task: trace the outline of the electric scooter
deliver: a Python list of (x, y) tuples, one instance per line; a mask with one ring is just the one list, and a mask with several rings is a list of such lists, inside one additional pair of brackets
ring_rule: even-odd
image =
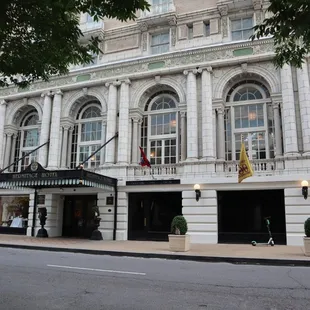
[(265, 217), (267, 218), (263, 218), (265, 219), (268, 232), (269, 236), (269, 242), (268, 240), (267, 244), (263, 243), (257, 243), (256, 241), (252, 241), (252, 246), (260, 245), (264, 245), (269, 246), (267, 245), (274, 246), (275, 243), (274, 242), (270, 229), (270, 217)]

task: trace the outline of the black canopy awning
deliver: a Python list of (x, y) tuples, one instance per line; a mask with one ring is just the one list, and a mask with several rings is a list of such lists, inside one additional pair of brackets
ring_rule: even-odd
[(10, 189), (37, 188), (70, 187), (92, 187), (109, 190), (114, 190), (117, 185), (117, 179), (105, 176), (82, 169), (70, 170), (46, 170), (38, 162), (33, 162), (24, 170), (18, 173), (0, 173), (0, 188)]

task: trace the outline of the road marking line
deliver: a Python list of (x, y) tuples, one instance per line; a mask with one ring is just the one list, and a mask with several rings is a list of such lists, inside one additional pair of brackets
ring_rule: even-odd
[(73, 269), (79, 270), (94, 271), (100, 272), (113, 273), (125, 274), (136, 275), (140, 275), (145, 276), (146, 274), (147, 273), (132, 272), (128, 271), (110, 270), (96, 269), (92, 268), (74, 267), (70, 266), (52, 265), (48, 265), (46, 266), (56, 268)]

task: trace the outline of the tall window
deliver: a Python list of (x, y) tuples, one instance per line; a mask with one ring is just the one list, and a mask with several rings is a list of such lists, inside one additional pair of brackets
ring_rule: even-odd
[[(22, 157), (39, 146), (39, 127), (38, 123), (39, 117), (37, 111), (33, 110), (27, 114), (23, 119), (20, 126), (17, 137), (15, 149), (15, 161)], [(33, 162), (37, 160), (37, 151), (27, 156), (22, 160), (15, 164), (14, 171), (19, 171), (23, 170)]]
[(237, 84), (229, 93), (226, 102), (225, 124), (226, 150), (226, 160), (239, 160), (240, 156), (241, 142), (243, 138), (250, 159), (266, 159), (273, 158), (275, 154), (274, 139), (274, 127), (273, 112), (269, 93), (266, 87), (260, 83), (255, 81), (247, 81)]
[[(79, 163), (83, 162), (85, 160), (102, 145), (102, 123), (101, 110), (99, 105), (95, 101), (82, 108), (79, 113), (76, 121), (77, 123), (73, 132), (72, 147), (71, 167), (75, 167)], [(99, 152), (93, 156), (84, 164), (84, 168), (97, 168), (100, 164), (100, 158), (101, 152)]]
[(142, 128), (141, 143), (150, 160), (152, 165), (173, 164), (177, 162), (179, 150), (178, 149), (178, 126), (176, 105), (174, 97), (167, 94), (156, 96), (148, 106), (147, 114), (144, 118)]
[(154, 54), (158, 54), (165, 53), (169, 51), (170, 41), (170, 36), (168, 31), (167, 33), (155, 34), (152, 35), (151, 40), (151, 53)]
[(232, 40), (234, 41), (243, 40), (248, 40), (253, 33), (253, 18), (251, 17), (247, 17), (249, 18), (242, 18), (234, 20), (231, 21), (232, 36)]

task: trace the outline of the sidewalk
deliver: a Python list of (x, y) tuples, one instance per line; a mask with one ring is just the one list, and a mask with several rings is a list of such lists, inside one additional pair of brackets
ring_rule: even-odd
[(310, 257), (305, 257), (303, 247), (293, 246), (277, 246), (272, 247), (262, 246), (253, 247), (251, 244), (247, 245), (218, 244), (214, 245), (198, 244), (192, 244), (190, 252), (170, 252), (168, 242), (136, 241), (94, 241), (82, 239), (54, 238), (48, 238), (44, 239), (24, 236), (6, 235), (0, 235), (0, 247), (22, 248), (27, 249), (80, 253), (89, 254), (138, 257), (172, 259), (212, 262), (222, 262), (244, 264), (250, 264), (304, 266), (310, 266)]

